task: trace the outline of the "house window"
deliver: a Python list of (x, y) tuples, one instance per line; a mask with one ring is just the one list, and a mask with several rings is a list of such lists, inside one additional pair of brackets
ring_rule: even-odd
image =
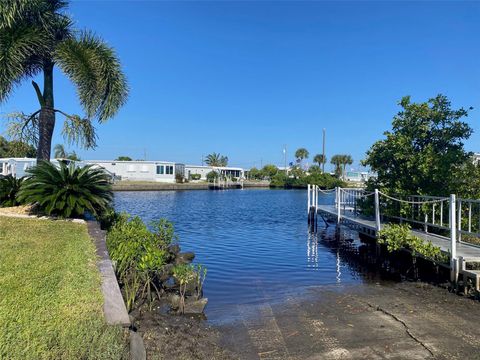
[(170, 174), (169, 175), (173, 174), (173, 166), (166, 166), (166, 174)]
[(157, 165), (156, 169), (156, 173), (159, 174), (164, 174), (164, 166), (162, 165)]

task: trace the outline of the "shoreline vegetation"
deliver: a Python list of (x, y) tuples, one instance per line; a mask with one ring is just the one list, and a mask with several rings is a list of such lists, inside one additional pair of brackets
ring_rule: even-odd
[(108, 326), (105, 321), (102, 308), (103, 300), (100, 284), (100, 275), (97, 268), (95, 248), (88, 234), (86, 225), (67, 221), (57, 221), (45, 219), (15, 218), (0, 216), (0, 332), (0, 358), (19, 359), (78, 359), (82, 358), (109, 359), (128, 359), (128, 347), (124, 330), (120, 327)]

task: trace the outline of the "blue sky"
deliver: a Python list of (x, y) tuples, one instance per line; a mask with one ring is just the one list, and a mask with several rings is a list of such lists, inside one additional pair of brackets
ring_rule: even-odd
[[(98, 126), (99, 146), (94, 150), (76, 149), (82, 158), (105, 159), (126, 155), (136, 158), (158, 159), (199, 164), (202, 156), (214, 151), (227, 155), (231, 164), (246, 167), (269, 163), (281, 165), (283, 144), (287, 144), (290, 161), (296, 148), (305, 147), (313, 154), (321, 152), (322, 128), (327, 131), (327, 158), (336, 153), (350, 153), (357, 164), (371, 145), (390, 127), (391, 119), (399, 109), (397, 103), (403, 95), (411, 95), (414, 101), (423, 101), (440, 93), (447, 94), (455, 107), (474, 107), (468, 119), (475, 131), (466, 149), (480, 151), (480, 17), (480, 2), (277, 2), (257, 1), (235, 2), (93, 1), (74, 1), (69, 10), (79, 27), (92, 29), (117, 49), (131, 88), (130, 99), (113, 120)], [(58, 72), (55, 77), (56, 106), (70, 113), (81, 113), (73, 86)], [(26, 112), (36, 110), (35, 94), (27, 81), (0, 109), (2, 113), (19, 110)], [(62, 142), (58, 120), (54, 143)]]

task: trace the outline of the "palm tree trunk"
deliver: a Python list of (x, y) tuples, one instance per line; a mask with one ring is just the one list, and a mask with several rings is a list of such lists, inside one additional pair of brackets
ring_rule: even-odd
[(39, 117), (39, 135), (37, 153), (37, 162), (42, 160), (49, 161), (51, 154), (51, 147), (52, 139), (55, 123), (54, 101), (53, 90), (53, 63), (49, 63), (45, 65), (43, 70), (44, 76), (43, 104), (41, 104), (41, 109)]

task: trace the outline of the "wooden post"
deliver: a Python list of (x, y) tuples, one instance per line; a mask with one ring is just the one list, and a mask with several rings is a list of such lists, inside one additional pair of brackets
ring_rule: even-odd
[(450, 207), (449, 211), (450, 219), (450, 229), (451, 251), (451, 280), (454, 284), (457, 282), (458, 272), (457, 258), (456, 249), (457, 236), (456, 215), (456, 195), (451, 193), (450, 198)]
[(375, 218), (377, 234), (378, 237), (378, 233), (381, 229), (380, 214), (379, 193), (378, 189), (375, 189)]

